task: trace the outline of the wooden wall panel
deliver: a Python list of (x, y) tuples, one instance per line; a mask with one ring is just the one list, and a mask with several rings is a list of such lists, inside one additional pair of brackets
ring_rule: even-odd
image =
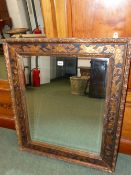
[(114, 32), (118, 32), (119, 36), (122, 37), (127, 37), (131, 36), (131, 19), (130, 15), (131, 9), (131, 1), (129, 0), (123, 0), (115, 1), (109, 0), (111, 1), (103, 0), (75, 0), (71, 0), (72, 4), (72, 23), (73, 37), (88, 37), (86, 38), (93, 37), (112, 37)]
[(120, 145), (119, 151), (123, 153), (130, 154), (131, 156), (131, 91), (128, 91), (126, 101), (125, 110), (123, 123), (121, 136)]
[(0, 0), (0, 19), (3, 19), (4, 21), (4, 26), (5, 24), (10, 26), (11, 28), (12, 26), (12, 22), (10, 16), (9, 18), (9, 13), (8, 12), (6, 0)]
[(131, 1), (129, 0), (110, 1), (104, 0), (69, 0), (41, 0), (41, 4), (42, 8), (45, 27), (46, 35), (48, 37), (84, 37), (88, 38), (93, 37), (113, 37), (113, 32), (118, 32), (119, 36), (122, 37), (127, 37), (131, 36), (131, 20), (130, 16), (131, 6)]
[(67, 22), (67, 27), (68, 33), (68, 37), (72, 37), (73, 36), (72, 31), (72, 5), (71, 0), (66, 0), (66, 8)]
[(54, 0), (41, 0), (41, 4), (43, 16), (45, 29), (45, 33), (47, 37), (51, 38), (56, 37), (58, 36), (57, 32), (56, 19), (55, 8), (54, 4)]
[(131, 140), (131, 103), (130, 106), (126, 106), (125, 111), (124, 119), (122, 131), (122, 137), (125, 138), (129, 138), (127, 139)]
[(128, 89), (130, 89), (131, 91), (131, 68), (130, 66), (130, 71), (128, 84)]
[(68, 27), (68, 23), (71, 24), (71, 7), (67, 14), (67, 7), (66, 9), (67, 5), (69, 9), (70, 5), (70, 0), (41, 0), (41, 3), (43, 15), (45, 28), (45, 32), (46, 36), (50, 38), (55, 37), (55, 38), (60, 37), (58, 38), (63, 38), (67, 37), (72, 36), (71, 30), (68, 30), (72, 28)]
[(125, 109), (124, 118), (122, 130), (122, 137), (127, 139), (131, 140), (131, 94), (130, 90), (127, 94), (126, 102)]
[(11, 98), (10, 89), (9, 91), (5, 90), (0, 90), (0, 115), (5, 115), (5, 117), (12, 118), (13, 114), (12, 106), (11, 102)]
[(13, 129), (15, 129), (15, 125), (13, 112), (11, 98), (11, 94), (9, 85), (8, 81), (4, 80), (0, 80), (0, 127), (5, 127)]
[(56, 17), (56, 21), (57, 29), (58, 37), (65, 38), (63, 37), (68, 37), (67, 21), (66, 8), (66, 1), (64, 0), (54, 0), (55, 8)]

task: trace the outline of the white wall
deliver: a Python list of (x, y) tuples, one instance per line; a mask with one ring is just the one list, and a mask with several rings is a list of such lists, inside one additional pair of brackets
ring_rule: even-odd
[[(43, 84), (50, 83), (50, 57), (48, 56), (39, 56), (38, 59), (38, 66), (40, 70), (40, 84)], [(35, 57), (34, 55), (31, 59), (31, 69), (35, 68), (36, 66)]]
[(13, 23), (13, 27), (16, 28), (18, 28), (23, 27), (28, 28), (28, 22), (26, 17), (25, 8), (24, 10), (23, 0), (6, 0), (7, 4), (7, 9), (8, 7), (9, 14), (11, 18)]
[[(40, 70), (40, 84), (43, 84), (50, 83), (51, 77), (50, 73), (51, 71), (50, 56), (39, 56), (38, 59), (38, 67)], [(36, 58), (37, 57), (33, 56), (31, 57), (31, 70), (33, 70), (35, 67), (36, 69)], [(29, 68), (25, 69), (25, 73), (26, 81), (27, 85), (29, 82), (29, 73), (28, 69)], [(27, 59), (30, 59), (30, 58), (26, 58), (26, 57), (26, 56), (22, 58), (24, 58), (23, 61), (24, 66), (28, 66), (28, 63)]]
[[(42, 33), (44, 33), (44, 29), (43, 31), (44, 27), (43, 18), (41, 8), (40, 0), (34, 0), (35, 8), (37, 17), (38, 25), (40, 25), (40, 29), (42, 30)], [(28, 8), (29, 14), (31, 21), (32, 31), (35, 27), (36, 29), (36, 24), (35, 23), (33, 11), (32, 6), (31, 0), (26, 0)]]
[[(85, 67), (91, 67), (90, 61), (92, 60), (84, 59), (78, 59), (78, 67), (82, 67), (80, 66)], [(77, 76), (81, 76), (80, 72), (80, 68), (78, 68), (77, 71)]]
[(78, 67), (82, 66), (85, 67), (90, 67), (91, 66), (90, 61), (92, 60), (82, 59), (78, 59)]
[(39, 59), (39, 65), (38, 63), (41, 72), (40, 73), (40, 80), (41, 78), (40, 82), (41, 84), (50, 83), (50, 57), (48, 56), (40, 56)]
[[(30, 83), (29, 82), (29, 72), (28, 68), (24, 68), (26, 69), (24, 70), (25, 72), (25, 74), (26, 84)], [(27, 62), (28, 57), (27, 59), (25, 55), (25, 58), (23, 55), (22, 59), (23, 57), (23, 62), (24, 66), (28, 66), (28, 60)]]

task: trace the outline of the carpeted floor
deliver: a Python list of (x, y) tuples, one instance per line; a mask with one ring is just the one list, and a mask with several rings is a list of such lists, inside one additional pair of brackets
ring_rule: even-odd
[(87, 96), (72, 95), (71, 92), (70, 82), (69, 79), (57, 79), (48, 84), (43, 85), (39, 88), (27, 88), (27, 99), (28, 105), (29, 119), (31, 134), (33, 140), (43, 141), (54, 144), (73, 148), (74, 149), (79, 149), (81, 150), (99, 153), (100, 152), (102, 132), (103, 127), (103, 118), (104, 100), (102, 99), (90, 98)]
[[(98, 170), (73, 164), (66, 163), (66, 162), (48, 158), (40, 156), (25, 152), (21, 152), (19, 149), (17, 142), (16, 136), (16, 132), (12, 130), (1, 128), (0, 129), (0, 175), (109, 175), (110, 173), (103, 172)], [(115, 175), (131, 175), (131, 156), (123, 155), (124, 154), (119, 154), (115, 173), (112, 174)]]

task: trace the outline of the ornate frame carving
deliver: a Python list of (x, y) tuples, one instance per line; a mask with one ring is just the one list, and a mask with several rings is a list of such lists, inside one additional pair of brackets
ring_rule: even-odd
[[(14, 113), (15, 117), (16, 127), (19, 143), (22, 150), (27, 150), (32, 152), (41, 154), (49, 157), (53, 157), (64, 160), (70, 162), (77, 163), (85, 166), (89, 166), (111, 172), (115, 171), (115, 167), (120, 136), (123, 117), (124, 108), (127, 86), (129, 70), (131, 53), (131, 43), (129, 39), (59, 39), (37, 38), (18, 38), (16, 39), (12, 39), (4, 40), (4, 53), (5, 55), (9, 81), (11, 90)], [(106, 93), (106, 112), (104, 116), (103, 131), (101, 151), (100, 155), (78, 151), (70, 149), (63, 147), (51, 145), (46, 143), (42, 143), (36, 142), (31, 140), (30, 135), (28, 123), (27, 114), (26, 104), (24, 92), (24, 82), (22, 74), (23, 67), (22, 66), (20, 57), (23, 55), (57, 55), (73, 57), (77, 56), (82, 57), (88, 56), (92, 57), (99, 56), (109, 58), (110, 62), (109, 81)]]

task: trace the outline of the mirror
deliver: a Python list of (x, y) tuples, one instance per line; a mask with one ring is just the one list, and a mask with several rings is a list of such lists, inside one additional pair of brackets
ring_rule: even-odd
[(130, 56), (130, 43), (128, 39), (64, 39), (32, 38), (20, 38), (16, 39), (9, 39), (4, 41), (4, 50), (11, 89), (15, 116), (16, 128), (20, 145), (22, 149), (47, 156), (83, 165), (101, 169), (110, 172), (114, 172), (115, 168), (123, 116), (129, 68)]
[[(27, 80), (26, 91), (26, 97), (31, 139), (35, 141), (45, 142), (74, 149), (93, 152), (100, 153), (101, 147), (102, 134), (103, 124), (104, 108), (106, 92), (106, 88), (108, 64), (108, 58), (96, 58), (92, 59), (88, 58), (81, 58), (59, 57), (42, 56), (37, 58), (39, 63), (38, 64), (39, 69), (35, 69), (35, 65), (33, 65), (35, 57), (31, 59), (32, 63), (32, 67), (29, 69), (32, 69), (32, 80), (30, 84), (28, 83), (30, 74), (28, 73), (25, 74)], [(28, 58), (24, 57), (24, 68), (28, 67)], [(35, 78), (35, 73), (40, 72), (40, 85), (37, 75)]]

